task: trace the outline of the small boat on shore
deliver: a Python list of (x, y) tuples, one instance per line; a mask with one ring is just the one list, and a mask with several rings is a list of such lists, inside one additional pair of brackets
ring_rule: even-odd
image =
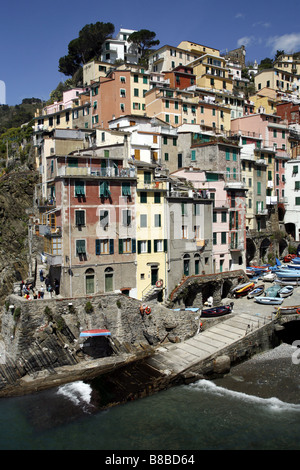
[(263, 285), (259, 285), (248, 293), (247, 298), (249, 298), (249, 299), (263, 294), (264, 292), (265, 286)]
[(281, 306), (276, 308), (275, 312), (278, 314), (286, 315), (295, 314), (300, 314), (300, 305), (295, 305), (297, 306), (289, 306), (281, 307)]
[(265, 296), (270, 297), (279, 297), (279, 293), (282, 288), (280, 285), (276, 284), (274, 284), (265, 291)]
[(203, 309), (200, 316), (206, 318), (212, 318), (222, 316), (228, 314), (232, 312), (234, 303), (232, 301), (230, 304), (219, 306), (207, 308)]
[(294, 291), (294, 287), (291, 285), (286, 285), (281, 288), (278, 293), (280, 297), (285, 298), (291, 295), (292, 295), (293, 291)]
[(284, 300), (283, 298), (279, 297), (273, 297), (259, 296), (261, 297), (256, 297), (254, 298), (255, 302), (266, 305), (273, 305), (271, 304), (277, 305), (281, 305)]
[(267, 273), (261, 276), (260, 279), (265, 282), (273, 282), (276, 276), (276, 274), (272, 272), (268, 272), (270, 273)]
[(247, 295), (250, 291), (254, 289), (255, 283), (253, 282), (247, 282), (249, 283), (245, 283), (238, 286), (232, 290), (232, 294), (236, 297), (239, 297)]

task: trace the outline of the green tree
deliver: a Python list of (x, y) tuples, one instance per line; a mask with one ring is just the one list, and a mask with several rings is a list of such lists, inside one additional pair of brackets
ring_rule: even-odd
[(272, 68), (273, 67), (273, 63), (272, 59), (268, 58), (264, 58), (266, 59), (261, 60), (260, 64), (258, 65), (258, 69), (260, 70)]
[(73, 76), (83, 64), (94, 58), (98, 59), (101, 53), (102, 46), (106, 39), (111, 37), (115, 29), (114, 25), (111, 23), (96, 22), (95, 24), (87, 24), (80, 30), (78, 38), (71, 40), (68, 45), (68, 54), (59, 59), (59, 72), (60, 72), (67, 76)]
[(141, 56), (140, 63), (146, 63), (150, 52), (152, 47), (159, 45), (160, 41), (156, 39), (155, 40), (156, 34), (157, 33), (144, 29), (139, 30), (133, 33), (129, 36), (128, 41), (134, 44), (138, 47), (139, 47), (141, 52)]
[(274, 57), (274, 61), (278, 60), (279, 57), (285, 53), (284, 50), (277, 50), (275, 55)]

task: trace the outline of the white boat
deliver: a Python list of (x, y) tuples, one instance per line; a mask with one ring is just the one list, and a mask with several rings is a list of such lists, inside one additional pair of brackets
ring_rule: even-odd
[(275, 282), (276, 283), (283, 286), (287, 286), (289, 285), (296, 286), (300, 286), (300, 279), (296, 280), (286, 279), (276, 279)]
[(269, 297), (259, 296), (261, 297), (256, 297), (254, 298), (255, 302), (262, 304), (269, 305), (273, 305), (271, 304), (277, 305), (281, 305), (284, 299), (280, 297)]
[(274, 273), (267, 273), (262, 276), (261, 275), (261, 280), (265, 282), (273, 282), (276, 276)]
[(281, 298), (284, 298), (289, 296), (292, 295), (293, 291), (294, 291), (294, 287), (291, 285), (286, 285), (280, 289), (278, 293)]

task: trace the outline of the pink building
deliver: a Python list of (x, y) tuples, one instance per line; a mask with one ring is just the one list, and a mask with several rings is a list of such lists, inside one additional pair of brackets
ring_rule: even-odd
[(245, 207), (245, 192), (241, 183), (237, 182), (229, 183), (224, 181), (224, 176), (216, 172), (211, 173), (195, 169), (192, 171), (183, 168), (172, 174), (180, 178), (185, 178), (192, 183), (194, 188), (202, 195), (214, 200), (212, 219), (212, 229), (213, 237), (212, 241), (213, 265), (213, 272), (223, 272), (235, 269), (241, 269), (245, 267), (246, 238)]

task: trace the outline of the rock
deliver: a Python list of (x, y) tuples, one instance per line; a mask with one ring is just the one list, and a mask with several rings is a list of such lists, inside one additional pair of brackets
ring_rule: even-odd
[(229, 356), (225, 355), (224, 355), (217, 357), (213, 362), (213, 369), (214, 373), (219, 374), (225, 374), (229, 372), (230, 370), (231, 361)]

